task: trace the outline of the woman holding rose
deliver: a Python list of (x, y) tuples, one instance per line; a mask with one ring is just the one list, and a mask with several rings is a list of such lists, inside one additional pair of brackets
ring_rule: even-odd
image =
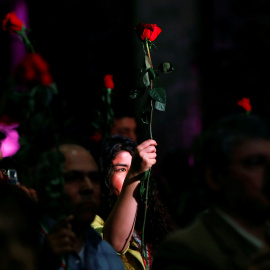
[(102, 233), (104, 239), (108, 241), (116, 250), (125, 264), (126, 269), (150, 269), (153, 256), (158, 245), (164, 236), (175, 228), (174, 224), (165, 209), (158, 196), (156, 183), (153, 178), (150, 185), (149, 203), (148, 214), (145, 226), (145, 232), (146, 254), (141, 255), (141, 232), (143, 223), (144, 205), (140, 197), (140, 180), (143, 173), (153, 166), (156, 162), (156, 146), (157, 144), (155, 140), (147, 140), (137, 146), (135, 142), (132, 140), (120, 135), (115, 135), (102, 140), (99, 157), (99, 161), (101, 172), (101, 185), (102, 193), (101, 206), (98, 215), (92, 225), (96, 230)]

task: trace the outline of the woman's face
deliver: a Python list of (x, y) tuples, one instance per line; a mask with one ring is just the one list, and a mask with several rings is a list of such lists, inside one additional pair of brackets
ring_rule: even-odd
[(118, 191), (118, 192), (117, 196), (121, 191), (123, 184), (124, 181), (128, 171), (129, 171), (131, 163), (132, 157), (130, 153), (126, 151), (121, 151), (115, 158), (113, 161), (113, 166), (112, 183), (114, 186)]

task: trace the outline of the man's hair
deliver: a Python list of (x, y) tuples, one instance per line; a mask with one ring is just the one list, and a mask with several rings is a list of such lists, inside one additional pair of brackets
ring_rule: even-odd
[(127, 118), (125, 117), (129, 118), (133, 118), (136, 119), (135, 114), (131, 112), (127, 111), (123, 112), (116, 111), (114, 114), (114, 118), (117, 119)]

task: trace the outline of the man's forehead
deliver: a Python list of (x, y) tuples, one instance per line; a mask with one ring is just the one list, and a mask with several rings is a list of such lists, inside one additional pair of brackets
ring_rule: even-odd
[(69, 151), (69, 152), (72, 151), (81, 149), (85, 150), (82, 146), (75, 144), (68, 143), (64, 144), (61, 144), (60, 146), (60, 150), (64, 152)]
[(234, 150), (234, 156), (248, 156), (252, 155), (261, 154), (270, 156), (270, 140), (262, 139), (248, 139), (243, 142), (235, 147)]
[(73, 144), (66, 144), (60, 146), (60, 151), (64, 154), (65, 160), (63, 167), (64, 170), (75, 170), (80, 171), (78, 170), (85, 171), (96, 171), (98, 170), (98, 166), (96, 162), (90, 152), (81, 146)]
[(122, 118), (118, 118), (120, 119), (116, 118), (114, 121), (116, 126), (117, 125), (125, 126), (129, 126), (131, 125), (135, 127), (136, 126), (136, 122), (134, 118), (130, 117), (124, 117)]

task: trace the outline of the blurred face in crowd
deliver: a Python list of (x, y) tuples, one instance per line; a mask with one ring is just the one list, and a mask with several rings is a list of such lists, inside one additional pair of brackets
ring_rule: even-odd
[(66, 160), (63, 165), (63, 170), (65, 181), (64, 190), (66, 194), (70, 196), (73, 209), (72, 208), (72, 212), (77, 220), (83, 223), (88, 224), (93, 221), (100, 203), (100, 186), (98, 178), (97, 179), (98, 166), (95, 161), (91, 154), (85, 149), (77, 145), (67, 144), (60, 147), (61, 152), (64, 154)]
[(114, 119), (114, 123), (111, 130), (111, 135), (117, 135), (119, 134), (129, 138), (135, 141), (136, 143), (137, 139), (136, 132), (136, 128), (137, 124), (136, 123), (135, 118), (131, 117), (125, 117), (121, 118), (116, 118)]
[(119, 195), (119, 193), (120, 193), (126, 176), (130, 168), (131, 164), (132, 157), (130, 153), (126, 151), (121, 151), (121, 152), (117, 154), (117, 155), (113, 161), (113, 167), (112, 182), (113, 186), (117, 189)]
[(242, 213), (248, 217), (252, 218), (258, 215), (258, 219), (268, 217), (270, 206), (270, 170), (269, 172), (270, 164), (270, 141), (261, 139), (262, 140), (253, 140), (249, 139), (234, 148), (232, 155), (232, 160), (229, 166), (227, 175), (223, 177), (219, 184), (219, 188), (224, 195), (227, 202), (230, 208)]

